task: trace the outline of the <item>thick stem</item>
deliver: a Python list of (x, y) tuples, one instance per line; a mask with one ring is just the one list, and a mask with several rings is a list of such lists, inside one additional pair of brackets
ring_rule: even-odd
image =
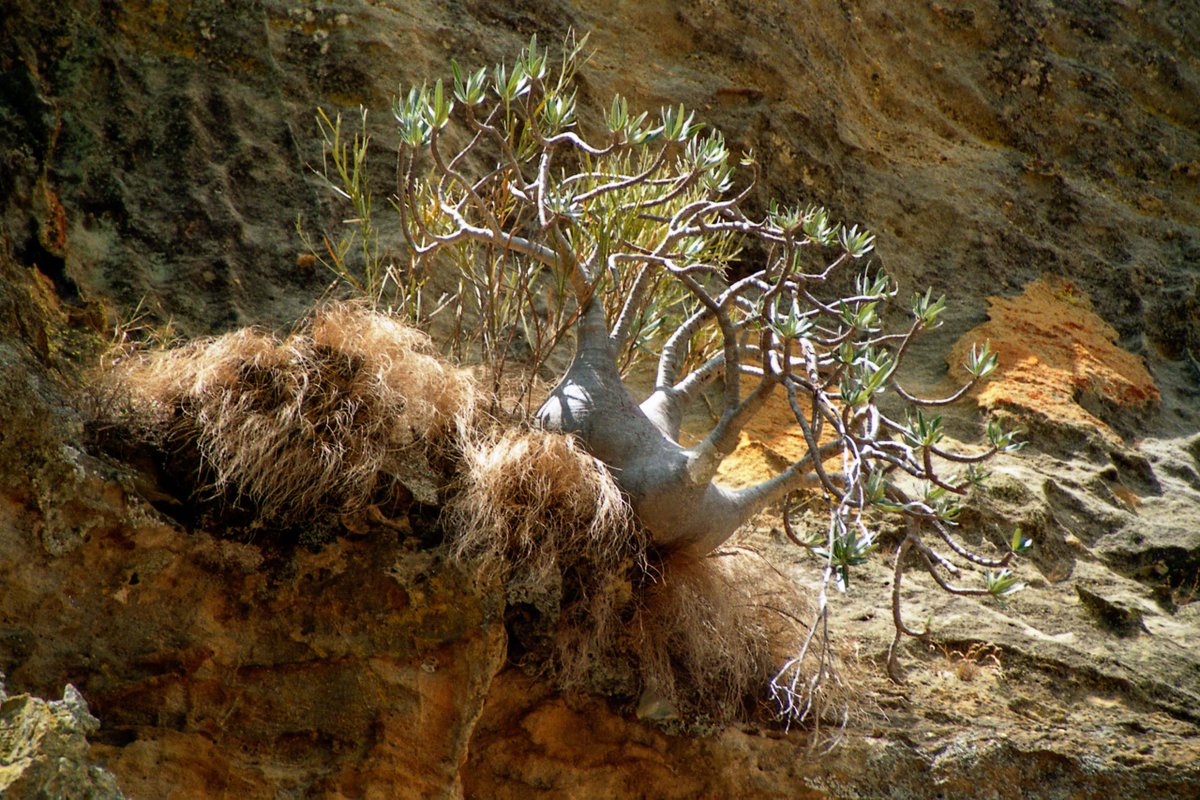
[(720, 353), (711, 358), (681, 381), (673, 386), (660, 386), (640, 404), (642, 409), (666, 436), (678, 442), (684, 414), (695, 397), (718, 376), (724, 373), (724, 354)]
[[(537, 415), (546, 428), (577, 435), (590, 452), (606, 464), (627, 497), (636, 515), (660, 546), (703, 554), (721, 545), (764, 506), (804, 483), (804, 477), (814, 467), (812, 454), (777, 477), (749, 489), (733, 490), (705, 480), (697, 481), (688, 467), (694, 455), (665, 433), (646, 412), (639, 407), (622, 382), (616, 364), (616, 349), (608, 333), (606, 315), (597, 299), (585, 303), (577, 329), (576, 356), (566, 374)], [(744, 409), (747, 419), (756, 403), (753, 393)]]

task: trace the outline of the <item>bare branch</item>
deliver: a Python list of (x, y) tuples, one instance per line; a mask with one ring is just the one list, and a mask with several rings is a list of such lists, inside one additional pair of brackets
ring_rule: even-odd
[(950, 405), (959, 400), (976, 384), (978, 380), (972, 380), (947, 397), (936, 399), (930, 399), (920, 398), (910, 394), (901, 387), (898, 382), (893, 382), (892, 386), (900, 397), (910, 404), (929, 407), (933, 407)]
[[(451, 165), (445, 164), (438, 147), (439, 131), (435, 128), (431, 134), (429, 150), (435, 165), (445, 178), (449, 178), (460, 185), (494, 234), (500, 235), (500, 226), (490, 209), (479, 196), (471, 182), (454, 170), (453, 163), (465, 156), (480, 138), (481, 133), (477, 133), (471, 143), (454, 158)], [(443, 193), (439, 184), (439, 197)]]
[(662, 147), (649, 167), (639, 174), (623, 178), (594, 188), (577, 196), (576, 201), (584, 203), (601, 195), (626, 189), (645, 181), (662, 166), (667, 156), (668, 148)]
[(639, 270), (632, 285), (626, 296), (616, 322), (610, 334), (610, 338), (618, 349), (625, 345), (632, 331), (637, 316), (640, 312), (644, 293), (647, 285), (651, 278), (651, 273), (649, 264), (644, 264)]

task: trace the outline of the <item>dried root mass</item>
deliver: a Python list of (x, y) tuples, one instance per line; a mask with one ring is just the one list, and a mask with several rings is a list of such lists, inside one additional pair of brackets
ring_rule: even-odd
[(298, 330), (283, 338), (255, 330), (243, 330), (173, 349), (136, 353), (118, 363), (111, 376), (130, 399), (130, 421), (171, 448), (198, 450), (214, 494), (229, 492), (251, 504), (259, 518), (280, 525), (295, 524), (325, 510), (353, 510), (403, 486), (419, 500), (436, 503), (438, 481), (429, 461), (467, 433), (475, 413), (475, 388), (470, 376), (435, 357), (427, 337), (387, 315), (356, 304), (331, 304), (316, 311)]
[(656, 581), (647, 587), (630, 625), (630, 644), (637, 657), (643, 681), (642, 714), (670, 713), (685, 721), (706, 720), (715, 725), (752, 716), (780, 718), (786, 723), (842, 722), (855, 700), (838, 672), (840, 659), (815, 645), (789, 669), (803, 675), (809, 692), (806, 705), (785, 708), (768, 700), (767, 688), (783, 666), (793, 660), (804, 644), (815, 614), (804, 589), (779, 571), (755, 550), (734, 545), (699, 558), (682, 554), (666, 560)]
[[(574, 437), (538, 430), (510, 431), (466, 446), (459, 487), (448, 510), (450, 541), (455, 555), (505, 582), (510, 608), (534, 608), (538, 617), (532, 633), (528, 626), (513, 631), (537, 662), (550, 667), (561, 689), (605, 692), (638, 703), (638, 714), (693, 732), (762, 713), (770, 717), (778, 711), (766, 705), (770, 681), (803, 644), (814, 615), (803, 589), (751, 549), (730, 547), (702, 557), (681, 553), (664, 555), (653, 551), (606, 467), (581, 449)], [(815, 686), (804, 711), (806, 720), (841, 718), (849, 702), (843, 683), (828, 672)], [(823, 654), (827, 670), (832, 668), (833, 656), (815, 647), (793, 670), (819, 672)]]
[(453, 546), (456, 557), (477, 561), (484, 569), (519, 569), (525, 572), (548, 575), (577, 560), (607, 565), (622, 560), (625, 542), (636, 537), (632, 512), (604, 464), (584, 452), (573, 436), (537, 430), (506, 431), (493, 439), (471, 442), (464, 449), (462, 483), (448, 510), (456, 532)]

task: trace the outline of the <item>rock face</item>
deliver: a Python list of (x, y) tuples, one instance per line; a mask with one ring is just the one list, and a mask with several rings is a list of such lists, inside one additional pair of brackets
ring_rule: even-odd
[(0, 685), (0, 791), (7, 797), (67, 797), (93, 800), (120, 800), (124, 797), (111, 773), (92, 764), (89, 759), (87, 736), (99, 729), (99, 721), (89, 713), (87, 704), (73, 686), (67, 685), (61, 700), (48, 702), (28, 695), (7, 696)]
[(807, 749), (802, 738), (734, 728), (704, 739), (675, 738), (630, 722), (593, 701), (572, 704), (543, 693), (509, 671), (498, 679), (475, 735), (465, 781), (468, 797), (515, 799), (537, 795), (571, 798), (616, 797), (691, 798), (725, 797), (874, 798), (993, 797), (1182, 797), (1194, 792), (1197, 779), (1193, 726), (1158, 716), (1155, 731), (1139, 742), (1112, 735), (1113, 727), (1131, 723), (1126, 705), (1110, 696), (1084, 694), (1064, 699), (984, 664), (968, 680), (955, 658), (939, 656), (927, 662), (928, 676), (908, 691), (904, 701), (889, 697), (887, 722), (855, 728), (830, 752)]
[(1096, 431), (1118, 445), (1121, 439), (1108, 425), (1085, 409), (1089, 406), (1105, 408), (1108, 416), (1128, 410), (1136, 414), (1160, 403), (1160, 391), (1141, 358), (1116, 346), (1117, 332), (1092, 311), (1089, 298), (1067, 281), (1037, 280), (1028, 285), (1021, 295), (1011, 298), (989, 297), (988, 322), (970, 331), (952, 348), (947, 360), (955, 377), (964, 382), (970, 378), (964, 367), (971, 345), (987, 341), (1000, 359), (999, 373), (978, 392), (979, 404), (986, 409), (1008, 408), (1025, 417), (1034, 416), (1055, 427), (1075, 426)]
[[(1200, 12), (1189, 3), (971, 2), (491, 2), (441, 3), (119, 2), (9, 0), (0, 25), (0, 667), (13, 691), (49, 698), (73, 684), (101, 722), (90, 749), (132, 797), (652, 796), (685, 797), (1191, 796), (1200, 792), (1200, 48)], [(917, 577), (904, 583), (909, 620), (934, 618), (933, 640), (904, 645), (909, 685), (897, 689), (873, 677), (889, 636), (890, 567), (883, 553), (834, 605), (838, 627), (858, 642), (870, 703), (831, 755), (806, 750), (806, 734), (733, 728), (706, 739), (673, 738), (594, 698), (562, 698), (506, 665), (501, 600), (412, 540), (430, 520), (362, 527), (316, 553), (227, 538), (224, 531), (188, 530), (172, 518), (169, 497), (148, 506), (142, 473), (88, 448), (87, 408), (112, 399), (78, 392), (81, 365), (93, 364), (112, 320), (140, 313), (189, 335), (298, 320), (327, 284), (294, 235), (298, 215), (310, 232), (340, 214), (305, 166), (321, 159), (313, 109), (371, 108), (381, 149), (371, 169), (380, 198), (391, 179), (387, 103), (396, 86), (447, 75), (450, 55), (473, 67), (511, 58), (532, 32), (551, 43), (570, 27), (593, 34), (580, 105), (602, 108), (617, 90), (642, 109), (682, 101), (764, 162), (764, 182), (754, 197), (813, 200), (878, 232), (877, 251), (906, 294), (929, 286), (950, 296), (946, 325), (914, 354), (913, 388), (947, 389), (943, 355), (956, 341), (999, 336), (1026, 322), (1047, 340), (1011, 342), (1024, 402), (979, 395), (1019, 418), (1031, 446), (999, 464), (992, 490), (964, 512), (963, 527), (980, 546), (1001, 545), (1019, 524), (1036, 543), (1020, 574), (1031, 586), (1003, 607), (943, 596)], [(79, 706), (8, 697), (0, 713), (41, 714), (45, 759), (70, 750), (77, 773), (116, 797), (105, 775), (83, 761)], [(792, 445), (767, 424), (744, 443), (765, 465)], [(36, 758), (4, 796), (53, 795)], [(969, 409), (947, 420), (955, 437), (976, 440), (981, 418)], [(815, 568), (790, 551), (770, 550), (803, 580), (815, 581)], [(768, 519), (745, 537), (765, 550), (777, 547)], [(1050, 362), (1081, 347), (1081, 375)]]
[[(220, 539), (168, 523), (135, 496), (122, 492), (122, 475), (86, 456), (78, 466), (88, 482), (78, 488), (98, 498), (84, 518), (69, 516), (55, 539), (18, 535), (36, 530), (36, 513), (18, 511), (7, 521), (2, 550), (6, 591), (0, 603), (11, 683), (44, 692), (56, 675), (69, 674), (105, 724), (94, 748), (133, 797), (393, 796), (403, 789), (425, 797), (455, 794), (469, 736), (493, 675), (503, 665), (504, 635), (495, 598), (480, 597), (462, 573), (396, 540), (395, 529), (365, 530), (363, 537), (284, 557), (256, 545)], [(5, 512), (16, 511), (6, 495)]]

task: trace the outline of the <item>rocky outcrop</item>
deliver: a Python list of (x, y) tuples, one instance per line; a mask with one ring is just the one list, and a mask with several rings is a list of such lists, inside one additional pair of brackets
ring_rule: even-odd
[(1070, 426), (1095, 431), (1117, 445), (1121, 438), (1105, 422), (1085, 409), (1089, 406), (1105, 408), (1097, 413), (1107, 416), (1144, 412), (1160, 401), (1160, 392), (1141, 358), (1116, 346), (1117, 332), (1092, 311), (1090, 300), (1068, 281), (1050, 279), (1031, 282), (1022, 294), (1011, 298), (989, 297), (989, 321), (967, 333), (946, 356), (953, 375), (964, 383), (969, 377), (964, 368), (970, 348), (986, 341), (1001, 360), (998, 372), (977, 394), (980, 406), (988, 410), (1008, 409), (1023, 417), (1037, 416), (1044, 425), (1061, 428)]
[(99, 462), (81, 464), (112, 503), (105, 510), (89, 509), (94, 525), (82, 531), (71, 550), (52, 552), (34, 537), (20, 536), (36, 513), (13, 520), (1, 548), (6, 590), (0, 602), (13, 685), (39, 688), (68, 673), (105, 724), (95, 747), (133, 797), (239, 796), (393, 796), (403, 790), (418, 796), (455, 795), (470, 735), (492, 677), (503, 663), (504, 638), (496, 598), (478, 595), (464, 575), (432, 554), (400, 541), (395, 528), (383, 527), (311, 552), (273, 552), (259, 544), (218, 539), (202, 531), (185, 532), (121, 489), (120, 476)]
[[(1200, 666), (1200, 299), (1200, 19), (1191, 5), (1031, 1), (962, 3), (516, 2), (169, 3), (14, 0), (0, 21), (0, 611), (0, 664), (13, 691), (48, 697), (73, 684), (101, 721), (91, 745), (131, 797), (382, 796), (858, 796), (1189, 796), (1197, 792)], [(294, 235), (297, 215), (311, 231), (338, 213), (306, 167), (321, 158), (313, 110), (371, 107), (380, 149), (371, 167), (380, 198), (392, 178), (387, 103), (396, 86), (445, 75), (451, 54), (472, 67), (510, 58), (532, 32), (551, 42), (571, 27), (594, 34), (580, 105), (602, 107), (616, 90), (641, 109), (682, 101), (764, 162), (764, 182), (755, 196), (819, 201), (878, 232), (877, 253), (907, 294), (929, 286), (950, 296), (944, 327), (912, 356), (911, 390), (947, 389), (943, 353), (971, 330), (1007, 314), (1047, 341), (1016, 341), (1010, 361), (1050, 364), (1070, 350), (1085, 369), (1024, 370), (1002, 406), (1021, 415), (1029, 448), (999, 463), (992, 489), (962, 514), (973, 545), (1003, 545), (1018, 524), (1036, 543), (1019, 570), (1031, 587), (1002, 606), (943, 596), (917, 577), (905, 581), (908, 615), (936, 623), (931, 641), (905, 643), (906, 688), (877, 678), (889, 628), (890, 569), (882, 553), (834, 603), (838, 626), (857, 643), (869, 703), (831, 755), (808, 751), (806, 734), (744, 728), (701, 739), (672, 737), (595, 698), (564, 698), (506, 665), (501, 598), (444, 563), (431, 514), (357, 524), (319, 552), (271, 541), (265, 532), (189, 529), (170, 492), (138, 466), (109, 460), (87, 444), (87, 408), (113, 398), (79, 396), (80, 364), (93, 364), (114, 320), (142, 312), (189, 335), (298, 320), (327, 284)], [(768, 518), (745, 536), (803, 582), (815, 580), (811, 564), (778, 546)], [(744, 442), (752, 469), (768, 468), (790, 435), (765, 424)], [(981, 418), (969, 408), (946, 420), (957, 439), (976, 440)], [(1145, 404), (1108, 394), (1118, 365)]]
[[(930, 677), (904, 692), (883, 690), (887, 721), (855, 726), (831, 751), (805, 737), (751, 729), (729, 729), (702, 739), (671, 737), (616, 714), (596, 700), (565, 701), (508, 672), (497, 680), (473, 741), (465, 782), (469, 796), (514, 800), (538, 794), (567, 798), (615, 797), (692, 798), (749, 797), (854, 798), (992, 797), (1015, 800), (1026, 797), (1181, 797), (1193, 792), (1200, 777), (1190, 725), (1164, 717), (1142, 716), (1106, 692), (1063, 697), (1020, 677), (1021, 667), (1003, 669), (983, 660), (974, 673), (963, 668), (961, 654), (937, 654), (922, 665)], [(1130, 725), (1134, 718), (1154, 719), (1142, 740), (1113, 735), (1114, 726)]]
[(48, 702), (28, 695), (7, 696), (0, 682), (0, 792), (6, 797), (24, 798), (45, 797), (96, 800), (120, 800), (124, 797), (111, 773), (93, 763), (89, 757), (87, 737), (99, 728), (99, 721), (91, 715), (86, 702), (73, 686), (66, 686), (61, 700)]

